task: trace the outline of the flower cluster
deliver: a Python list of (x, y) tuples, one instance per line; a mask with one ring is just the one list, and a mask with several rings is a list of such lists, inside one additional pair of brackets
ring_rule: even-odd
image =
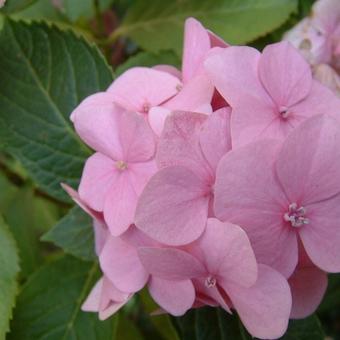
[(315, 77), (324, 84), (328, 86), (340, 96), (340, 0), (319, 0), (314, 3), (311, 16), (304, 19), (288, 32), (286, 34), (284, 39), (290, 42), (302, 52), (306, 59), (312, 66)]
[(169, 65), (159, 65), (152, 68), (138, 67), (126, 71), (105, 91), (86, 98), (74, 111), (71, 116), (76, 132), (95, 152), (86, 162), (77, 192), (65, 185), (65, 189), (82, 208), (93, 217), (97, 252), (103, 276), (95, 286), (83, 306), (83, 310), (99, 312), (100, 319), (108, 318), (145, 286), (162, 311), (178, 316), (190, 309), (206, 305), (222, 307), (228, 312), (236, 311), (249, 332), (258, 338), (273, 339), (280, 337), (286, 330), (289, 318), (302, 318), (313, 312), (321, 300), (327, 285), (326, 272), (340, 272), (340, 101), (330, 90), (313, 79), (310, 66), (296, 49), (286, 41), (267, 46), (262, 53), (251, 47), (229, 46), (194, 19), (187, 19), (185, 27), (183, 62), (181, 72)]

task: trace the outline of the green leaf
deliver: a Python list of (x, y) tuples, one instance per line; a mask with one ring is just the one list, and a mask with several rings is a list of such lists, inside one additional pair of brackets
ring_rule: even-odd
[(15, 241), (0, 215), (0, 287), (0, 338), (1, 340), (5, 339), (5, 335), (9, 329), (9, 321), (12, 315), (12, 310), (15, 303), (15, 298), (17, 291), (17, 277), (19, 270), (19, 262), (15, 242)]
[(187, 312), (183, 317), (173, 318), (173, 320), (178, 329), (181, 340), (208, 340), (212, 339), (221, 340), (250, 340), (253, 338), (246, 332), (237, 315), (231, 315), (220, 308), (204, 307)]
[(322, 329), (321, 324), (319, 320), (315, 314), (309, 317), (301, 320), (290, 320), (288, 331), (286, 333), (281, 339), (282, 340), (325, 340), (325, 335)]
[(332, 309), (332, 308), (340, 310), (340, 275), (339, 273), (337, 274), (329, 274), (328, 277), (328, 286), (327, 291), (323, 300), (321, 304), (318, 309), (318, 312), (323, 313), (328, 311)]
[(6, 13), (11, 13), (19, 11), (24, 9), (30, 6), (35, 2), (38, 0), (7, 0), (3, 9), (2, 10)]
[(180, 53), (182, 45), (183, 28), (184, 20), (188, 17), (194, 17), (199, 20), (208, 28), (218, 34), (228, 42), (232, 44), (243, 44), (253, 40), (277, 28), (287, 20), (290, 14), (297, 10), (297, 0), (217, 0), (213, 1), (199, 0), (170, 1), (158, 0), (137, 0), (129, 9), (127, 14), (120, 27), (113, 34), (112, 38), (120, 36), (128, 36), (145, 49), (154, 52), (164, 49), (173, 49)]
[[(78, 0), (63, 0), (63, 9), (67, 17), (73, 22), (78, 20), (81, 18), (90, 18), (94, 17), (96, 13), (95, 4), (95, 0), (82, 0), (81, 2)], [(104, 11), (112, 4), (113, 0), (98, 0), (99, 10)]]
[(36, 213), (34, 203), (34, 195), (31, 187), (25, 187), (20, 189), (19, 189), (9, 202), (7, 209), (3, 213), (4, 218), (15, 238), (18, 248), (21, 261), (21, 276), (26, 277), (29, 275), (39, 266), (42, 261), (42, 257), (40, 252), (38, 240), (39, 236), (36, 231), (35, 226), (35, 215)]
[(81, 259), (88, 260), (95, 260), (94, 245), (94, 236), (92, 219), (78, 207), (75, 207), (65, 216), (49, 231), (43, 235), (42, 240), (51, 242), (60, 247), (67, 253), (71, 254)]
[(82, 99), (93, 93), (106, 89), (112, 80), (112, 72), (97, 49), (76, 36), (71, 32), (65, 32), (41, 23), (27, 24), (6, 19), (3, 29), (0, 34), (0, 43), (2, 50), (0, 56), (0, 138), (5, 144), (6, 150), (19, 160), (39, 186), (49, 194), (60, 200), (70, 201), (60, 186), (61, 181), (77, 187), (85, 158), (91, 154), (75, 133), (69, 121), (69, 115)]
[(146, 52), (141, 52), (131, 57), (124, 63), (118, 66), (115, 71), (115, 75), (118, 76), (130, 68), (134, 67), (139, 66), (151, 67), (156, 65), (163, 64), (171, 65), (176, 67), (180, 67), (180, 60), (178, 56), (171, 51), (163, 51), (158, 54)]
[(97, 315), (93, 313), (86, 313), (81, 311), (80, 307), (97, 277), (97, 266), (88, 262), (84, 262), (69, 256), (66, 256), (44, 266), (32, 276), (23, 288), (18, 298), (17, 305), (14, 314), (14, 318), (12, 324), (12, 330), (9, 337), (10, 340), (72, 340), (76, 339), (97, 340), (115, 339), (116, 323), (116, 317), (105, 321), (99, 321)]

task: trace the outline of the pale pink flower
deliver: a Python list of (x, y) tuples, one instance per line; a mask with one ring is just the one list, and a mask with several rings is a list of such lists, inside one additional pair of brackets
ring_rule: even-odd
[(229, 312), (231, 308), (235, 309), (249, 332), (254, 336), (265, 339), (275, 339), (283, 335), (287, 327), (291, 304), (291, 297), (288, 283), (281, 274), (264, 265), (257, 265), (255, 257), (248, 239), (244, 231), (237, 226), (229, 223), (223, 223), (215, 219), (208, 219), (206, 231), (198, 241), (189, 247), (189, 251), (173, 248), (161, 248), (143, 247), (139, 248), (138, 253), (144, 266), (153, 277), (174, 282), (177, 281), (190, 280), (203, 287), (203, 293), (209, 299), (214, 301)]
[(7, 0), (0, 0), (0, 8), (4, 6), (6, 1)]
[(87, 98), (77, 107), (73, 114), (75, 128), (80, 137), (92, 148), (97, 152), (86, 161), (78, 191), (82, 201), (93, 210), (103, 213), (105, 221), (113, 235), (119, 235), (125, 231), (133, 221), (137, 200), (147, 181), (156, 172), (156, 165), (153, 159), (156, 145), (153, 133), (143, 118), (136, 113), (125, 111), (113, 103), (109, 93), (98, 93)]
[(99, 312), (99, 320), (104, 320), (108, 318), (115, 313), (127, 303), (131, 298), (134, 295), (130, 293), (125, 293), (118, 290), (104, 275), (95, 285), (91, 291), (89, 295), (83, 304), (81, 308), (83, 311), (94, 312)]
[(287, 42), (282, 42), (267, 46), (262, 54), (251, 47), (230, 47), (214, 54), (206, 60), (205, 64), (213, 82), (217, 89), (232, 107), (231, 130), (233, 147), (237, 147), (262, 138), (274, 138), (283, 140), (287, 135), (291, 131), (305, 119), (312, 116), (325, 113), (335, 115), (339, 114), (340, 100), (329, 90), (318, 82), (312, 79), (310, 67), (298, 51)]
[(200, 236), (204, 230), (209, 211), (213, 198), (212, 189), (215, 179), (215, 170), (220, 159), (231, 147), (229, 125), (230, 115), (228, 109), (222, 109), (209, 116), (188, 112), (177, 112), (168, 117), (159, 142), (156, 158), (160, 170), (149, 181), (140, 197), (136, 211), (135, 223), (138, 228), (152, 238), (164, 244), (179, 245), (191, 242)]
[(218, 218), (236, 223), (246, 231), (250, 239), (258, 261), (271, 266), (289, 278), (298, 263), (298, 239), (302, 242), (308, 256), (315, 265), (326, 272), (340, 272), (340, 235), (339, 230), (340, 212), (338, 208), (340, 203), (340, 124), (328, 115), (318, 115), (307, 120), (289, 134), (283, 145), (275, 140), (262, 140), (230, 152), (220, 161), (217, 171), (215, 189), (215, 213)]

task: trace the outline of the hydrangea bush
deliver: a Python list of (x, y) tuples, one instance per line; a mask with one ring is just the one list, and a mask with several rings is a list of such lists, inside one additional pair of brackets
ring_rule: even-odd
[[(146, 17), (143, 27), (143, 0), (130, 7), (97, 1), (91, 6), (51, 1), (48, 6), (57, 16), (68, 16), (69, 20), (50, 18), (61, 27), (25, 22), (40, 5), (11, 0), (4, 7), (0, 43), (4, 48), (0, 56), (0, 137), (4, 145), (0, 160), (4, 175), (0, 206), (5, 220), (0, 219), (0, 262), (4, 268), (0, 278), (0, 295), (4, 317), (0, 319), (0, 337), (8, 332), (9, 339), (241, 339), (279, 339), (322, 340), (325, 335), (314, 313), (325, 319), (326, 333), (336, 337), (337, 330), (329, 320), (329, 310), (339, 307), (338, 282), (340, 266), (340, 105), (338, 82), (340, 38), (340, 1), (320, 0), (314, 3), (310, 17), (303, 18), (302, 2), (282, 41), (266, 36), (248, 46), (244, 45), (281, 25), (295, 9), (296, 1), (262, 0), (219, 3), (221, 13), (244, 11), (245, 4), (251, 7), (238, 18), (240, 26), (263, 5), (287, 12), (285, 19), (276, 18), (276, 25), (263, 27), (254, 19), (257, 35), (244, 38), (247, 32), (221, 28), (214, 7), (205, 26), (195, 18), (198, 2), (173, 8), (156, 1), (153, 8), (166, 18), (179, 12), (184, 28), (182, 57), (179, 62), (174, 52), (159, 52), (167, 46), (168, 28)], [(114, 80), (105, 59), (89, 40), (95, 40), (115, 67), (121, 63), (115, 51), (124, 48), (136, 49), (126, 36), (148, 51), (150, 42), (146, 39), (155, 39), (150, 52), (139, 52), (117, 68)], [(40, 240), (52, 242), (70, 255), (61, 255), (51, 247), (39, 248), (36, 237), (44, 233)], [(83, 29), (85, 17), (93, 34), (78, 31), (78, 36), (70, 32), (68, 25)], [(115, 28), (115, 14), (127, 11), (121, 25)], [(39, 216), (24, 229), (22, 223), (33, 214)], [(22, 286), (9, 324), (20, 281)], [(22, 205), (23, 190), (31, 193)], [(25, 207), (25, 218), (20, 220), (21, 205)], [(12, 189), (11, 182), (26, 189)], [(72, 200), (77, 204), (66, 214)], [(267, 38), (264, 49), (256, 49)], [(282, 35), (286, 26), (274, 32)], [(21, 199), (8, 201), (14, 194)], [(48, 227), (63, 216), (52, 229)]]

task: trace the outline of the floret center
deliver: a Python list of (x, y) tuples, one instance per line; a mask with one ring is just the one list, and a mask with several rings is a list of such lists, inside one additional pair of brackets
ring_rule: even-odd
[(285, 221), (290, 223), (292, 227), (300, 227), (304, 225), (309, 224), (309, 220), (306, 216), (306, 209), (302, 206), (298, 207), (297, 203), (291, 203), (288, 208), (288, 210), (284, 215), (284, 219)]

